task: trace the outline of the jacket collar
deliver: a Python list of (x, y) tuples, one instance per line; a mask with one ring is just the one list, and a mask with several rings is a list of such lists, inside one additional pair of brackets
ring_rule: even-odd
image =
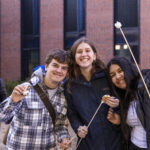
[[(92, 77), (90, 81), (90, 82), (96, 80), (100, 78), (104, 78), (105, 77), (105, 73), (101, 70), (99, 71), (97, 71)], [(81, 73), (79, 77), (80, 78), (75, 79), (75, 78), (71, 81), (74, 83), (79, 83), (80, 84), (88, 82)]]

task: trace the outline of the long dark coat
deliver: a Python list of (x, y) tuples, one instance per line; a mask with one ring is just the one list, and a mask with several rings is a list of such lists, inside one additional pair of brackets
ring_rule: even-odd
[[(111, 93), (109, 91), (109, 90), (107, 81), (103, 72), (99, 72), (94, 76), (92, 78), (89, 82), (82, 76), (77, 80), (74, 80), (71, 84), (71, 94), (66, 91), (68, 90), (65, 91), (65, 95), (67, 99), (68, 105), (68, 117), (70, 121), (71, 125), (77, 134), (77, 130), (80, 125), (88, 125), (88, 124), (100, 103), (103, 95)], [(102, 105), (94, 120), (93, 121), (88, 130), (88, 133), (85, 139), (83, 139), (79, 146), (78, 150), (121, 150), (121, 145), (120, 128), (117, 126), (110, 123), (107, 119), (107, 115), (109, 107), (108, 105), (104, 104), (102, 104)]]

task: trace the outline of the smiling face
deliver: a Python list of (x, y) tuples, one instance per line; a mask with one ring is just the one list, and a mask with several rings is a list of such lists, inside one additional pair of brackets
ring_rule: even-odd
[(81, 43), (77, 48), (75, 56), (75, 60), (76, 62), (79, 66), (81, 70), (87, 69), (91, 70), (92, 68), (92, 64), (95, 59), (96, 61), (96, 55), (93, 50), (90, 46), (89, 44), (85, 43)]
[(44, 81), (47, 86), (51, 88), (55, 88), (51, 86), (56, 86), (60, 83), (59, 82), (63, 81), (67, 74), (68, 70), (68, 64), (63, 63), (59, 63), (57, 60), (53, 59), (52, 60), (47, 66), (47, 64), (45, 65), (46, 75)]
[(120, 66), (116, 64), (112, 64), (110, 67), (109, 72), (111, 79), (114, 85), (118, 88), (122, 89), (126, 89), (127, 85), (125, 80), (124, 73)]

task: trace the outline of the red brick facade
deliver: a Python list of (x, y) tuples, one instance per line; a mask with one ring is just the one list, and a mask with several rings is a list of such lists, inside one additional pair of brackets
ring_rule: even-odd
[(100, 58), (106, 63), (113, 55), (113, 1), (107, 0), (86, 0), (87, 3), (86, 8), (86, 32), (87, 38), (88, 38), (92, 41), (93, 41), (96, 47)]
[[(20, 4), (20, 0), (0, 0), (0, 76), (5, 79), (10, 80), (14, 80), (21, 79), (21, 34), (21, 18), (20, 20), (21, 13)], [(98, 51), (99, 56), (103, 61), (107, 63), (107, 62), (113, 55), (113, 32), (114, 28), (113, 21), (114, 16), (113, 15), (113, 1), (107, 0), (86, 0), (86, 37), (93, 41)], [(57, 48), (63, 48), (64, 39), (64, 15), (63, 17), (64, 11), (63, 0), (40, 0), (40, 61), (43, 65), (45, 57), (50, 50)], [(150, 15), (150, 11), (149, 7), (150, 3), (149, 1), (140, 1), (140, 46), (140, 64), (142, 68), (149, 68), (150, 64), (150, 54), (149, 50), (150, 46), (150, 19), (149, 21)]]
[(45, 58), (49, 51), (58, 48), (63, 48), (63, 12), (63, 0), (41, 0), (40, 11), (40, 47), (40, 52), (41, 64), (44, 63)]
[(140, 64), (142, 68), (150, 68), (150, 18), (149, 20), (150, 16), (150, 11), (149, 7), (150, 5), (150, 1), (143, 1), (141, 0), (140, 3), (140, 61), (141, 59)]
[(0, 0), (0, 76), (5, 79), (11, 80), (15, 80), (20, 79), (21, 71), (21, 63), (20, 58), (21, 54), (20, 41), (20, 34), (21, 36), (20, 29), (20, 0)]

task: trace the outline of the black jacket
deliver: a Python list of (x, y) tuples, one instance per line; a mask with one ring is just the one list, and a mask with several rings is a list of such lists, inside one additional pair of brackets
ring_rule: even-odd
[[(139, 80), (138, 89), (136, 93), (136, 98), (137, 102), (136, 109), (137, 114), (145, 130), (146, 130), (147, 142), (148, 149), (146, 150), (150, 150), (150, 99), (146, 91), (143, 83), (142, 80)], [(150, 92), (150, 70), (144, 70), (142, 71), (144, 78), (144, 79), (149, 90)]]
[[(65, 95), (67, 99), (68, 105), (68, 117), (70, 121), (72, 127), (77, 134), (77, 130), (80, 125), (88, 125), (92, 117), (95, 112), (101, 101), (102, 96), (110, 93), (109, 90), (107, 81), (103, 72), (99, 72), (94, 76), (92, 78), (89, 82), (81, 75), (79, 79), (77, 80), (72, 81), (71, 86), (71, 94), (69, 94), (66, 89), (65, 91)], [(120, 128), (119, 127), (112, 124), (107, 120), (107, 113), (109, 108), (106, 104), (102, 104), (102, 105), (94, 120), (93, 121), (88, 130), (88, 133), (85, 139), (83, 139), (79, 146), (78, 150), (121, 150)]]
[(0, 77), (0, 103), (5, 99), (6, 99), (7, 96), (6, 91), (6, 89), (3, 81)]

